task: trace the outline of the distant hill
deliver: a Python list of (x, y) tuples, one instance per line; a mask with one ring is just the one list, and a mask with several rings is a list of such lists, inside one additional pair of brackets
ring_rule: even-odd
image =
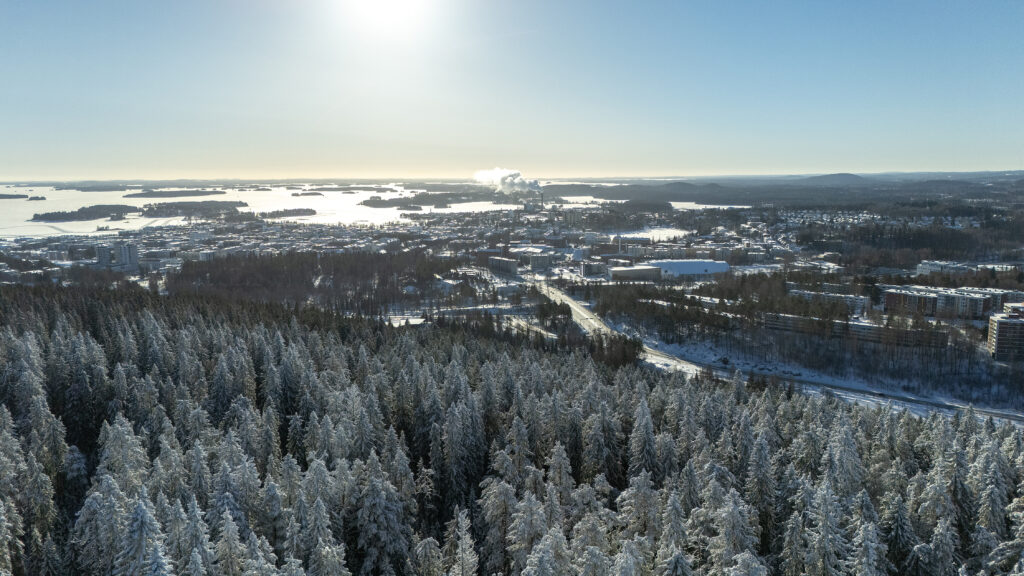
[(732, 180), (726, 185), (709, 182), (697, 184), (683, 181), (607, 186), (579, 183), (551, 184), (544, 186), (544, 192), (552, 196), (591, 196), (605, 200), (640, 200), (648, 202), (692, 202), (711, 205), (758, 205), (771, 204), (790, 207), (861, 206), (877, 202), (938, 200), (952, 198), (991, 198), (993, 194), (1022, 193), (1017, 181), (1008, 179), (998, 182), (976, 182), (961, 180), (920, 180), (900, 181), (883, 178), (864, 177), (852, 174), (833, 174), (811, 177), (781, 178), (770, 180), (757, 179), (752, 181)]
[(148, 189), (140, 192), (129, 193), (124, 195), (125, 198), (168, 198), (223, 195), (227, 192), (220, 190), (187, 189), (169, 190), (152, 190)]
[(837, 187), (866, 187), (875, 185), (877, 182), (871, 179), (849, 173), (838, 173), (801, 178), (788, 183), (791, 185), (798, 186)]
[(951, 180), (931, 180), (907, 182), (900, 185), (900, 190), (918, 193), (927, 191), (928, 192), (943, 194), (970, 193), (970, 192), (983, 193), (991, 192), (992, 188), (985, 184), (976, 182), (949, 179)]
[(651, 212), (656, 213), (672, 213), (674, 209), (670, 202), (645, 199), (631, 199), (622, 203), (610, 205), (609, 209), (616, 212), (631, 213)]
[[(675, 182), (652, 184), (631, 184), (619, 186), (596, 186), (588, 184), (550, 184), (543, 187), (544, 192), (552, 196), (563, 196), (588, 195), (607, 200), (622, 200), (641, 199), (647, 201), (663, 202), (678, 201), (689, 201), (713, 189), (708, 186), (679, 181)], [(721, 187), (713, 185), (716, 189)]]

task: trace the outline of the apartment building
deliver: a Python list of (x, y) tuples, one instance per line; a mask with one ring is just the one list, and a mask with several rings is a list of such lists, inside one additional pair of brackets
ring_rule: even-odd
[(1004, 312), (992, 315), (989, 320), (988, 345), (988, 350), (993, 359), (1001, 361), (1007, 361), (1024, 360), (1024, 303), (1012, 303), (1004, 305)]

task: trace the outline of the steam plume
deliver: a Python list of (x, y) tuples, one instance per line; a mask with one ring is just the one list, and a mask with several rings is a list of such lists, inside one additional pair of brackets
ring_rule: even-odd
[(474, 179), (482, 184), (493, 185), (497, 191), (508, 193), (513, 192), (521, 192), (534, 191), (539, 192), (541, 189), (538, 181), (524, 179), (520, 171), (502, 168), (495, 168), (490, 170), (482, 170), (475, 173)]

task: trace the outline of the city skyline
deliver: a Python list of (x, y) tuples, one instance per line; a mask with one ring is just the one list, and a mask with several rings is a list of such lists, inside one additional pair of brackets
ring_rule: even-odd
[(1024, 79), (1015, 72), (1024, 61), (1023, 5), (1017, 2), (814, 5), (793, 2), (708, 4), (659, 2), (626, 8), (607, 2), (487, 4), (456, 0), (386, 0), (374, 3), (320, 0), (303, 3), (185, 1), (161, 6), (122, 2), (0, 2), (0, 75), (8, 81), (0, 98), (0, 180), (225, 178), (469, 178), (478, 170), (507, 165), (531, 178), (749, 175), (1004, 170), (1024, 169)]

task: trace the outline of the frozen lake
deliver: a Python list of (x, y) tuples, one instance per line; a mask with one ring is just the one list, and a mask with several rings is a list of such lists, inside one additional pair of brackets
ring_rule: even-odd
[[(33, 214), (60, 211), (73, 211), (83, 207), (101, 204), (116, 204), (142, 207), (148, 204), (185, 201), (241, 201), (249, 204), (240, 211), (262, 212), (309, 207), (318, 213), (314, 216), (286, 218), (281, 220), (323, 224), (382, 224), (406, 221), (400, 214), (409, 210), (364, 206), (361, 202), (375, 196), (385, 199), (408, 197), (421, 190), (406, 190), (399, 185), (388, 185), (372, 191), (373, 186), (361, 185), (354, 191), (318, 191), (322, 195), (292, 196), (298, 192), (312, 192), (274, 185), (265, 190), (240, 190), (232, 188), (208, 188), (225, 191), (225, 194), (160, 198), (126, 198), (124, 195), (140, 191), (86, 192), (75, 190), (58, 190), (51, 187), (0, 187), (0, 193), (44, 196), (47, 200), (33, 201), (22, 199), (0, 199), (0, 237), (37, 236), (50, 236), (66, 234), (107, 234), (111, 231), (140, 229), (144, 227), (184, 224), (183, 218), (148, 218), (130, 214), (124, 220), (114, 221), (103, 219), (74, 222), (31, 222)], [(440, 209), (424, 206), (421, 213), (479, 212), (484, 211), (517, 209), (519, 205), (471, 202)], [(98, 226), (109, 226), (111, 230), (97, 232)]]
[[(304, 190), (282, 185), (262, 187), (258, 190), (211, 187), (204, 189), (224, 191), (224, 194), (153, 198), (132, 198), (124, 196), (142, 190), (100, 191), (60, 190), (46, 186), (0, 186), (0, 193), (45, 197), (45, 200), (30, 201), (26, 199), (0, 199), (0, 237), (106, 234), (120, 230), (135, 230), (149, 226), (181, 225), (185, 223), (183, 218), (148, 218), (130, 213), (124, 220), (112, 221), (105, 219), (70, 222), (31, 222), (33, 214), (60, 211), (73, 211), (83, 207), (102, 204), (112, 204), (142, 207), (149, 204), (185, 201), (242, 201), (249, 205), (241, 211), (264, 212), (287, 209), (309, 208), (318, 212), (314, 216), (282, 218), (288, 221), (322, 224), (377, 225), (409, 221), (401, 216), (409, 210), (365, 206), (360, 203), (374, 196), (384, 199), (410, 197), (422, 189), (406, 189), (400, 184), (353, 185), (352, 190), (318, 190), (314, 187)], [(480, 212), (521, 208), (519, 204), (499, 204), (484, 201), (453, 204), (444, 208), (425, 206), (419, 214)], [(566, 196), (562, 207), (591, 207), (603, 202), (615, 202), (589, 196)], [(654, 231), (652, 239), (661, 240), (687, 234), (676, 230), (667, 229)], [(677, 210), (694, 210), (722, 207), (683, 202), (672, 203)], [(320, 195), (296, 196), (292, 194), (317, 191)], [(110, 227), (98, 232), (97, 227)], [(648, 231), (637, 235), (649, 236)]]

